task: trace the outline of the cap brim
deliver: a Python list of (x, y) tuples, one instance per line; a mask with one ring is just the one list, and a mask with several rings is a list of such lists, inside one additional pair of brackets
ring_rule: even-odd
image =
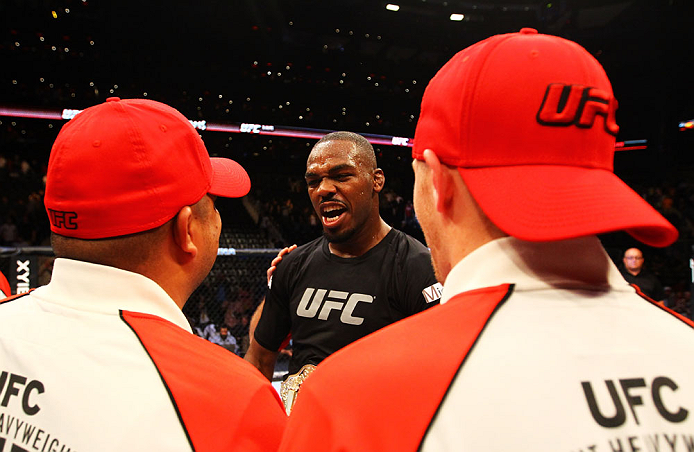
[(239, 164), (231, 159), (221, 158), (210, 158), (212, 168), (213, 172), (212, 183), (208, 193), (216, 196), (234, 198), (242, 197), (249, 193), (251, 185), (250, 179), (244, 168)]
[(551, 241), (624, 230), (638, 240), (650, 246), (663, 247), (672, 244), (678, 237), (678, 231), (648, 203), (609, 170), (553, 165), (525, 165), (519, 166), (472, 168), (457, 168), (471, 194), (491, 221), (503, 231), (519, 239), (530, 241)]

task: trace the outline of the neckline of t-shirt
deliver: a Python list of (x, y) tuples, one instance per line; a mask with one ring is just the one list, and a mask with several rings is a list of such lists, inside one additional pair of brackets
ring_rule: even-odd
[(391, 227), (390, 231), (386, 235), (381, 241), (362, 255), (360, 256), (348, 258), (338, 256), (332, 253), (329, 248), (329, 241), (323, 236), (323, 241), (322, 250), (325, 257), (331, 261), (339, 263), (353, 263), (363, 261), (373, 254), (388, 246), (395, 236), (396, 232), (396, 229)]

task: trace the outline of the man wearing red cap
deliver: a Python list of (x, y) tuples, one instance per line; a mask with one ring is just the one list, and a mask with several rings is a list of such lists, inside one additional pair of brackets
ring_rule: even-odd
[(414, 451), (469, 450), (596, 451), (657, 450), (661, 443), (677, 450), (693, 445), (694, 373), (694, 330), (691, 322), (642, 297), (625, 282), (594, 234), (622, 229), (649, 246), (667, 246), (677, 239), (677, 230), (613, 174), (612, 163), (616, 131), (616, 104), (606, 72), (590, 54), (573, 42), (525, 28), (518, 33), (493, 36), (458, 53), (432, 79), (425, 92), (414, 141), (415, 208), (430, 247), (437, 276), (444, 285), (441, 306), (381, 330), (329, 357), (305, 383), (279, 450), (305, 450)]
[(48, 167), (45, 203), (52, 230), (51, 244), (57, 257), (50, 283), (29, 293), (3, 301), (0, 305), (0, 450), (88, 450), (111, 451), (192, 450), (275, 450), (286, 420), (278, 395), (265, 378), (251, 365), (223, 349), (194, 336), (180, 308), (205, 277), (215, 261), (221, 227), (220, 217), (214, 206), (216, 197), (242, 197), (250, 190), (250, 181), (244, 169), (233, 160), (210, 158), (201, 139), (188, 120), (173, 108), (154, 101), (113, 99), (83, 111), (63, 127), (52, 148)]

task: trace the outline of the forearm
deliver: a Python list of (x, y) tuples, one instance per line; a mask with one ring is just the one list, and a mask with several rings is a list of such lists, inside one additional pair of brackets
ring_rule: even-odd
[(250, 345), (244, 359), (250, 363), (255, 367), (270, 381), (272, 381), (273, 374), (278, 352), (273, 352), (261, 346), (251, 337)]

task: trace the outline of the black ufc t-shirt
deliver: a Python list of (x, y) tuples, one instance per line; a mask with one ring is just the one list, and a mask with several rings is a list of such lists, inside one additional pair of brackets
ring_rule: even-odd
[(262, 314), (254, 334), (256, 341), (265, 348), (276, 351), (291, 330), (293, 340), (293, 354), (289, 364), (289, 373), (296, 373), (305, 364), (317, 364), (329, 355), (348, 344), (387, 325), (437, 304), (443, 287), (436, 281), (431, 264), (429, 251), (419, 241), (396, 229), (392, 229), (381, 242), (363, 255), (355, 258), (342, 258), (330, 253), (327, 240), (322, 237), (300, 247), (284, 257), (274, 273)]

